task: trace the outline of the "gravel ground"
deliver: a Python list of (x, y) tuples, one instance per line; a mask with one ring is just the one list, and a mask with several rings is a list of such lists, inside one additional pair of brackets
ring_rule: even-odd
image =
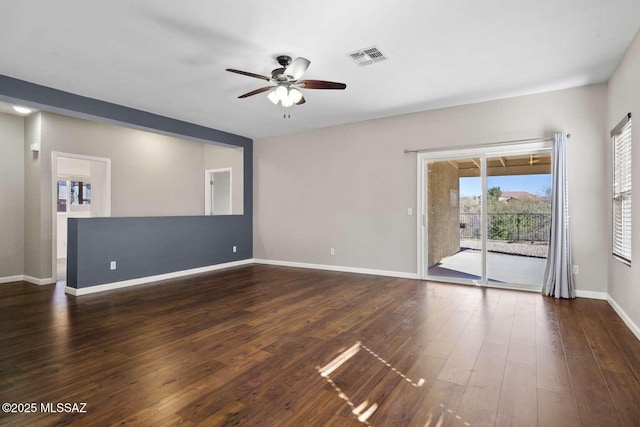
[[(548, 245), (545, 243), (519, 242), (513, 242), (490, 240), (487, 242), (488, 248), (487, 246), (488, 251), (500, 253), (520, 255), (541, 258), (547, 258)], [(481, 240), (469, 239), (463, 239), (460, 243), (461, 248), (465, 248), (477, 250), (481, 250)]]

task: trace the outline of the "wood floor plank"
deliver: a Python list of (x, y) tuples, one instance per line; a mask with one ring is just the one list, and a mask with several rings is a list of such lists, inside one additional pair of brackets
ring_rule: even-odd
[(537, 401), (536, 370), (534, 365), (523, 364), (507, 361), (501, 389), (499, 404), (495, 426), (538, 426)]
[(495, 422), (499, 403), (508, 350), (507, 346), (485, 342), (479, 354), (456, 416), (453, 426), (464, 426), (466, 422), (473, 426), (493, 426)]
[(549, 298), (541, 298), (536, 301), (536, 350), (537, 384), (538, 388), (558, 393), (567, 396), (574, 397), (569, 374), (566, 357), (554, 304), (553, 299)]
[(485, 337), (485, 341), (491, 343), (508, 346), (510, 342), (517, 301), (517, 293), (513, 292), (509, 292), (502, 295), (499, 300)]
[(482, 347), (488, 329), (488, 325), (469, 322), (446, 361), (438, 377), (438, 379), (463, 385), (466, 385), (470, 377), (478, 355)]
[(607, 304), (599, 304), (597, 311), (597, 315), (607, 327), (607, 331), (615, 343), (618, 350), (623, 356), (627, 364), (633, 373), (636, 379), (640, 381), (640, 342), (630, 329), (626, 326), (624, 322), (616, 313), (612, 307)]
[(555, 304), (564, 346), (570, 376), (581, 419), (582, 425), (590, 425), (599, 426), (603, 425), (614, 426), (623, 424), (614, 402), (587, 339), (581, 326), (579, 317), (575, 309), (575, 303), (570, 301), (558, 300)]
[(560, 393), (555, 392), (538, 388), (537, 401), (538, 405), (537, 409), (538, 413), (538, 425), (546, 427), (573, 427), (581, 425), (579, 413), (575, 399), (571, 391)]
[[(522, 293), (518, 295), (516, 307), (509, 344), (509, 349), (507, 359), (508, 362), (530, 365), (536, 365), (536, 361), (535, 302), (533, 294)], [(536, 294), (535, 298), (540, 298)]]
[[(435, 381), (444, 364), (445, 359), (430, 356), (423, 352), (423, 348), (419, 342), (408, 342), (403, 352), (416, 354), (415, 363), (405, 372), (398, 373), (406, 375), (390, 393), (377, 412), (374, 420), (376, 425), (386, 425), (390, 426), (409, 425), (423, 400)], [(393, 359), (393, 367), (397, 367), (395, 359)]]
[[(203, 425), (238, 426), (362, 425), (352, 409), (365, 402), (378, 405), (366, 421), (374, 426), (430, 426), (537, 425), (543, 426), (636, 425), (640, 415), (640, 343), (606, 302), (585, 300), (559, 301), (532, 293), (384, 277), (260, 265), (251, 265), (79, 297), (66, 296), (62, 287), (32, 285), (22, 282), (0, 285), (0, 402), (87, 402), (88, 413), (0, 414), (0, 425), (17, 426)], [(325, 378), (317, 371), (360, 341), (360, 350)], [(340, 393), (352, 399), (351, 407)]]
[(632, 425), (640, 420), (640, 408), (637, 404), (636, 397), (640, 395), (640, 383), (636, 380), (633, 370), (627, 362), (624, 355), (619, 349), (614, 339), (608, 332), (609, 326), (602, 321), (600, 316), (594, 314), (601, 310), (606, 309), (606, 302), (594, 300), (582, 300), (575, 304), (577, 312), (593, 353), (622, 420), (625, 425)]
[(457, 413), (465, 391), (465, 386), (440, 380), (436, 380), (423, 398), (408, 425), (413, 427), (438, 426), (451, 426), (456, 420)]
[(451, 315), (431, 342), (425, 351), (428, 354), (435, 357), (449, 357), (460, 337), (466, 328), (472, 315), (472, 311), (463, 310), (459, 311), (457, 310), (451, 314)]

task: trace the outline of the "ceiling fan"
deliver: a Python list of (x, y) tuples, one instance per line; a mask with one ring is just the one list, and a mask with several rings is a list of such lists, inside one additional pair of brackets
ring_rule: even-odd
[(290, 56), (283, 55), (276, 58), (281, 67), (273, 70), (270, 77), (257, 74), (234, 69), (225, 69), (227, 71), (268, 81), (275, 84), (275, 86), (268, 86), (257, 89), (239, 96), (238, 98), (244, 98), (265, 92), (270, 91), (267, 96), (271, 102), (277, 105), (279, 103), (284, 107), (289, 107), (304, 104), (306, 101), (300, 89), (335, 89), (342, 90), (346, 88), (346, 84), (334, 82), (318, 80), (299, 80), (310, 65), (310, 60), (300, 57), (293, 60)]

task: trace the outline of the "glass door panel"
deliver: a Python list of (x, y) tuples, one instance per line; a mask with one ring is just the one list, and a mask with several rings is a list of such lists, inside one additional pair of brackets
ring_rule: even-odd
[(461, 282), (480, 281), (483, 275), (482, 246), (483, 229), (481, 213), (482, 209), (481, 158), (469, 158), (457, 159), (453, 158), (447, 160), (427, 161), (425, 166), (427, 202), (426, 211), (426, 258), (427, 276), (436, 279)]
[(497, 156), (487, 158), (487, 256), (487, 282), (492, 284), (541, 285), (546, 262), (551, 216), (551, 155), (549, 151), (524, 154)]

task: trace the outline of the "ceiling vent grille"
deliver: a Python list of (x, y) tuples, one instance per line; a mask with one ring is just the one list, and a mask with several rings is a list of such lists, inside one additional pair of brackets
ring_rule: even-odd
[(387, 58), (376, 46), (364, 49), (361, 49), (347, 54), (353, 59), (355, 63), (361, 66), (370, 65), (374, 63), (386, 60)]

